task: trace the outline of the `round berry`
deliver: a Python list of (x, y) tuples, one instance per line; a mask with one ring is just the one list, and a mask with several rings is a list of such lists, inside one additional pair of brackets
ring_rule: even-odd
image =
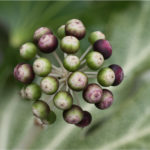
[(82, 109), (78, 106), (76, 105), (72, 105), (72, 107), (70, 109), (66, 110), (63, 112), (63, 116), (64, 120), (70, 124), (76, 124), (80, 122), (83, 118), (83, 113)]
[(31, 58), (35, 57), (36, 53), (37, 53), (37, 49), (35, 45), (32, 43), (28, 42), (28, 43), (23, 44), (20, 49), (20, 54), (22, 58), (27, 59), (33, 59)]
[(38, 46), (41, 52), (46, 53), (50, 53), (54, 51), (54, 49), (55, 51), (58, 45), (58, 41), (56, 37), (52, 34), (46, 34), (44, 35), (40, 38), (38, 42)]
[(51, 63), (48, 59), (44, 58), (41, 57), (41, 58), (36, 59), (33, 64), (33, 69), (36, 75), (37, 74), (39, 76), (43, 77), (48, 75), (51, 71)]
[(107, 40), (99, 40), (95, 42), (93, 48), (94, 46), (94, 50), (100, 52), (104, 57), (104, 59), (108, 59), (112, 54), (112, 48), (110, 44)]
[(124, 73), (122, 68), (118, 65), (114, 64), (110, 65), (109, 67), (114, 71), (115, 75), (115, 80), (113, 84), (113, 86), (115, 86), (119, 85), (122, 81), (124, 77)]
[(26, 64), (22, 63), (20, 64), (18, 64), (14, 69), (14, 77), (19, 81), (23, 83), (31, 83), (33, 81), (34, 77), (35, 76), (31, 65), (30, 64)]
[(66, 26), (67, 25), (71, 23), (76, 22), (82, 23), (82, 21), (78, 19), (70, 19), (70, 20), (66, 22)]
[(105, 109), (111, 106), (113, 102), (113, 96), (112, 92), (106, 89), (103, 89), (103, 94), (102, 98), (100, 102), (95, 104), (96, 107), (100, 109)]
[(81, 91), (82, 90), (87, 86), (88, 80), (87, 76), (83, 73), (78, 71), (77, 71), (73, 73), (69, 76), (68, 80), (68, 84), (71, 89), (77, 91)]
[(63, 52), (64, 51), (66, 53), (70, 54), (74, 54), (75, 53), (79, 50), (80, 46), (80, 42), (79, 41), (76, 37), (70, 36), (65, 36), (61, 41), (60, 46)]
[(34, 102), (32, 106), (32, 111), (35, 116), (41, 119), (47, 119), (48, 115), (50, 111), (50, 109), (47, 103), (43, 101), (39, 100), (38, 100)]
[(83, 111), (83, 118), (80, 122), (75, 125), (82, 128), (83, 128), (87, 126), (91, 123), (92, 119), (92, 117), (90, 113), (86, 111)]
[(80, 60), (77, 56), (73, 55), (69, 55), (65, 57), (64, 60), (63, 64), (64, 66), (68, 71), (73, 72), (79, 69), (80, 65)]
[(72, 94), (70, 94), (67, 92), (63, 91), (59, 91), (55, 96), (53, 100), (56, 107), (63, 110), (69, 109), (72, 105), (73, 103), (73, 99), (71, 95)]
[(112, 69), (111, 69), (107, 67), (106, 67), (102, 69), (98, 72), (97, 78), (98, 82), (103, 86), (107, 87), (112, 85), (114, 83), (115, 79), (115, 74)]
[(46, 34), (53, 34), (51, 30), (49, 28), (45, 27), (41, 27), (37, 29), (34, 34), (34, 38), (33, 36), (35, 42), (38, 42), (41, 37)]
[(97, 84), (93, 83), (94, 84), (90, 84), (84, 89), (83, 94), (83, 96), (84, 100), (88, 102), (89, 103), (96, 103), (100, 101), (102, 97), (103, 92), (101, 87)]
[(88, 53), (86, 57), (86, 61), (89, 68), (93, 70), (95, 70), (99, 69), (102, 65), (104, 61), (104, 58), (102, 54), (98, 52), (94, 51), (92, 51)]
[(93, 32), (90, 34), (88, 39), (91, 44), (93, 44), (98, 40), (102, 40), (103, 39), (104, 40), (105, 39), (105, 35), (101, 32), (100, 31), (97, 31)]
[(36, 85), (38, 84), (33, 83), (29, 85), (25, 88), (25, 92), (27, 99), (32, 100), (38, 100), (41, 96), (41, 91), (40, 86)]
[(26, 95), (25, 91), (25, 87), (22, 87), (21, 91), (20, 89), (20, 94), (21, 98), (26, 99), (27, 98)]
[(65, 35), (65, 25), (62, 25), (58, 28), (57, 33), (58, 36), (61, 40)]
[(52, 111), (51, 110), (48, 114), (47, 118), (41, 121), (45, 124), (53, 124), (56, 120), (56, 114)]
[(66, 35), (69, 35), (74, 36), (80, 40), (85, 36), (86, 32), (86, 31), (85, 27), (81, 21), (77, 21), (73, 20), (75, 21), (69, 21), (71, 22), (67, 23), (65, 27)]
[(58, 89), (59, 85), (59, 84), (58, 80), (54, 77), (48, 76), (49, 77), (44, 77), (41, 81), (40, 86), (43, 92), (50, 95), (54, 94)]

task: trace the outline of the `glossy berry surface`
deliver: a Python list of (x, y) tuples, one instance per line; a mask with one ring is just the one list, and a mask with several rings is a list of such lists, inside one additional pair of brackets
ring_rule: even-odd
[(80, 46), (80, 42), (79, 41), (76, 37), (72, 36), (65, 36), (61, 41), (60, 46), (62, 51), (66, 52), (64, 53), (73, 54), (75, 53), (79, 50)]
[(80, 122), (75, 125), (82, 128), (83, 128), (87, 126), (91, 123), (92, 119), (92, 118), (91, 114), (87, 111), (83, 111), (83, 118)]
[(103, 55), (104, 59), (108, 59), (112, 54), (112, 48), (110, 44), (107, 40), (99, 40), (95, 42), (93, 46), (94, 50), (99, 52)]
[(37, 29), (34, 34), (34, 38), (33, 36), (35, 42), (38, 42), (41, 37), (46, 34), (53, 34), (51, 30), (49, 28), (45, 27), (41, 27)]
[(44, 77), (41, 81), (40, 86), (43, 92), (50, 95), (54, 94), (58, 89), (59, 85), (59, 84), (58, 80), (54, 77), (50, 76), (46, 77)]
[(38, 100), (41, 96), (41, 91), (40, 86), (34, 83), (27, 85), (27, 87), (25, 89), (26, 98), (30, 100)]
[(14, 69), (14, 77), (19, 81), (23, 83), (31, 83), (33, 81), (34, 77), (35, 76), (31, 65), (30, 64), (26, 64), (22, 63), (20, 64), (18, 64)]
[(93, 70), (97, 70), (98, 69), (103, 65), (104, 59), (103, 55), (101, 53), (93, 51), (92, 51), (88, 53), (86, 57), (86, 61), (89, 68)]
[(70, 124), (76, 124), (80, 122), (83, 118), (84, 115), (82, 110), (79, 106), (75, 105), (72, 105), (72, 107), (70, 109), (66, 110), (63, 112), (63, 116), (64, 120)]
[(113, 95), (111, 91), (106, 89), (103, 89), (103, 94), (102, 98), (100, 102), (95, 104), (97, 108), (102, 109), (106, 109), (110, 107), (112, 105), (113, 101)]
[(50, 53), (54, 51), (54, 49), (55, 51), (58, 45), (58, 41), (56, 37), (52, 34), (46, 34), (44, 35), (40, 38), (38, 42), (38, 46), (41, 52), (46, 53)]
[(88, 78), (87, 77), (84, 73), (77, 71), (73, 73), (69, 76), (68, 80), (68, 84), (71, 89), (76, 91), (80, 91), (84, 89), (86, 86), (88, 82)]
[(71, 72), (73, 72), (79, 69), (80, 65), (80, 60), (77, 56), (73, 55), (69, 55), (65, 57), (64, 60), (63, 64), (65, 68), (66, 69)]
[(48, 59), (44, 58), (41, 57), (41, 58), (36, 59), (33, 64), (33, 69), (36, 75), (43, 77), (48, 75), (51, 71), (51, 63)]
[(32, 111), (35, 116), (41, 119), (47, 119), (48, 115), (50, 111), (50, 109), (47, 103), (41, 100), (38, 100), (34, 102), (32, 106)]
[(113, 64), (108, 67), (110, 68), (114, 71), (115, 75), (115, 80), (113, 84), (113, 86), (117, 86), (118, 85), (122, 82), (124, 78), (124, 74), (123, 70), (119, 65)]
[(47, 118), (41, 121), (45, 124), (51, 124), (55, 123), (56, 119), (56, 114), (52, 111), (51, 110), (48, 114)]
[(95, 31), (93, 32), (89, 35), (88, 39), (91, 44), (94, 44), (96, 41), (104, 39), (103, 40), (105, 39), (105, 35), (101, 32), (99, 31)]
[(23, 44), (20, 49), (20, 56), (25, 59), (30, 59), (34, 58), (37, 52), (37, 48), (33, 43), (29, 42), (24, 44)]
[(92, 83), (93, 84), (88, 84), (86, 88), (85, 88), (83, 92), (83, 96), (84, 100), (88, 102), (89, 103), (96, 103), (100, 101), (102, 97), (103, 92), (102, 89), (98, 84)]
[(99, 71), (97, 75), (97, 79), (100, 85), (104, 86), (105, 87), (111, 86), (113, 84), (115, 80), (115, 74), (113, 70), (107, 67), (103, 68)]
[(58, 37), (61, 39), (66, 35), (65, 30), (65, 25), (62, 25), (58, 28), (57, 33)]

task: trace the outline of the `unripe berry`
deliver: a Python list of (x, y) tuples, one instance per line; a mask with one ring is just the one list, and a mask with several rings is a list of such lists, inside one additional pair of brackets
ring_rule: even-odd
[(38, 42), (38, 46), (41, 52), (46, 53), (50, 53), (54, 51), (54, 49), (55, 51), (58, 45), (58, 41), (56, 37), (52, 34), (46, 34), (44, 35), (40, 38)]
[(83, 118), (78, 124), (77, 122), (76, 126), (83, 128), (87, 126), (91, 123), (92, 119), (92, 117), (90, 113), (86, 111), (83, 111), (83, 115), (84, 113)]
[(75, 53), (79, 50), (80, 46), (80, 42), (79, 41), (76, 37), (70, 36), (65, 36), (61, 41), (60, 46), (63, 52), (64, 51), (66, 53), (70, 54), (74, 54)]
[(94, 84), (90, 84), (84, 89), (83, 94), (83, 96), (84, 100), (88, 102), (89, 103), (96, 103), (100, 101), (102, 97), (103, 92), (101, 87), (97, 84), (93, 83)]
[(33, 69), (36, 75), (37, 74), (39, 76), (43, 77), (48, 75), (51, 71), (51, 63), (48, 59), (44, 58), (41, 57), (41, 58), (36, 59), (33, 64)]
[(100, 102), (95, 104), (96, 107), (100, 109), (105, 109), (111, 106), (113, 102), (113, 96), (112, 92), (106, 89), (103, 89), (103, 94), (102, 98)]
[(122, 81), (124, 77), (124, 73), (122, 68), (118, 65), (114, 64), (110, 65), (109, 67), (114, 71), (115, 75), (115, 80), (113, 84), (113, 86), (115, 86), (119, 85)]
[(58, 28), (57, 33), (58, 37), (61, 39), (66, 35), (65, 32), (65, 25), (62, 25)]
[(86, 57), (86, 61), (89, 68), (95, 70), (99, 69), (102, 65), (104, 61), (104, 58), (102, 54), (98, 52), (94, 51), (92, 51), (88, 53)]
[(36, 85), (38, 84), (33, 83), (31, 84), (29, 84), (25, 89), (26, 98), (30, 100), (38, 100), (41, 96), (41, 91), (40, 86)]
[(54, 94), (58, 89), (59, 85), (59, 84), (58, 80), (54, 77), (50, 76), (46, 77), (44, 77), (41, 81), (40, 86), (43, 92), (50, 95)]
[(105, 35), (101, 32), (100, 31), (97, 31), (93, 32), (90, 34), (88, 39), (91, 44), (93, 44), (98, 40), (102, 40), (103, 39), (104, 40), (105, 39)]
[(98, 81), (101, 85), (106, 87), (110, 86), (114, 83), (115, 79), (115, 74), (112, 69), (111, 69), (107, 67), (104, 68), (103, 68), (98, 72), (97, 79)]
[(83, 111), (82, 110), (79, 106), (75, 105), (71, 105), (73, 106), (69, 109), (64, 111), (63, 113), (63, 117), (66, 122), (70, 124), (76, 124), (80, 122), (83, 118)]
[(33, 81), (34, 77), (35, 76), (31, 65), (30, 64), (20, 63), (22, 64), (18, 64), (14, 69), (14, 77), (19, 81), (23, 83), (31, 83)]
[(72, 94), (70, 94), (67, 92), (63, 91), (59, 91), (55, 96), (53, 100), (56, 107), (60, 109), (65, 110), (71, 108), (71, 107), (73, 103), (73, 99), (71, 95)]
[(49, 28), (45, 27), (41, 27), (37, 29), (34, 34), (34, 41), (37, 42), (38, 42), (41, 37), (46, 34), (53, 34), (51, 30)]
[(80, 60), (77, 56), (73, 55), (69, 55), (65, 57), (64, 60), (63, 64), (64, 66), (68, 71), (73, 72), (79, 69), (80, 65)]
[(112, 48), (110, 44), (107, 40), (99, 40), (95, 42), (93, 46), (95, 51), (97, 51), (101, 53), (104, 57), (104, 59), (108, 59), (112, 54)]
[(86, 75), (87, 74), (85, 74), (81, 72), (77, 71), (73, 73), (69, 76), (68, 80), (68, 84), (71, 89), (76, 91), (80, 91), (84, 89), (87, 85), (88, 81), (88, 79)]
[(80, 40), (85, 36), (86, 32), (86, 31), (85, 27), (81, 21), (77, 21), (73, 20), (75, 21), (71, 21), (67, 23), (65, 27), (66, 35), (69, 35), (74, 36)]
[(20, 94), (21, 98), (26, 99), (27, 98), (26, 95), (25, 91), (25, 87), (22, 87), (21, 91), (20, 89)]
[(28, 42), (28, 43), (23, 44), (20, 49), (20, 54), (22, 58), (27, 59), (33, 59), (31, 58), (35, 57), (36, 53), (37, 53), (37, 49), (35, 45), (32, 43)]
[(35, 116), (41, 119), (47, 119), (48, 115), (50, 111), (50, 109), (47, 103), (43, 101), (39, 100), (38, 100), (34, 102), (32, 106), (32, 111)]
[(48, 114), (47, 118), (41, 121), (45, 124), (53, 124), (56, 120), (56, 114), (52, 111), (51, 110)]

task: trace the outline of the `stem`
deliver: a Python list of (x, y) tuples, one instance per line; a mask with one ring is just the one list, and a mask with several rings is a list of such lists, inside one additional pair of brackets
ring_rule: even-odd
[(70, 90), (69, 89), (67, 82), (67, 79), (66, 81), (66, 91)]
[(66, 55), (68, 54), (64, 53), (64, 58), (68, 56)]
[(90, 75), (97, 75), (97, 72), (84, 72), (85, 74)]
[(91, 49), (92, 47), (92, 45), (90, 45), (87, 49), (82, 55), (80, 58), (80, 61), (84, 58)]
[(63, 84), (60, 84), (58, 91), (62, 89), (65, 83), (61, 83)]
[(54, 53), (53, 51), (53, 54), (59, 64), (64, 71), (64, 68), (61, 60), (55, 51)]
[(50, 73), (49, 76), (60, 77), (61, 77), (61, 74), (58, 74)]
[(61, 72), (60, 68), (59, 68), (52, 64), (52, 67), (53, 69), (59, 71), (57, 72)]
[(89, 75), (86, 77), (91, 78), (97, 78), (97, 76), (96, 76), (92, 75), (94, 76), (90, 75), (92, 76)]
[(81, 63), (81, 65), (85, 64), (86, 62), (86, 60), (83, 60)]
[(65, 78), (63, 78), (59, 80), (59, 82), (63, 82), (67, 79)]
[(89, 67), (85, 66), (78, 71), (84, 71), (88, 69), (88, 68)]
[(80, 107), (80, 102), (76, 92), (73, 91), (73, 94), (77, 102), (77, 106), (78, 104)]
[(37, 53), (35, 57), (37, 58), (41, 58), (40, 57)]

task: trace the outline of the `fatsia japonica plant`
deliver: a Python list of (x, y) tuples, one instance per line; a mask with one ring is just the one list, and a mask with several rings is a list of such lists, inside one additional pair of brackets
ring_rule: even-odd
[[(106, 87), (119, 85), (122, 82), (124, 75), (122, 68), (118, 65), (112, 64), (106, 67), (102, 67), (105, 60), (107, 60), (112, 54), (112, 48), (109, 42), (105, 39), (105, 35), (99, 31), (95, 31), (91, 33), (88, 37), (90, 45), (84, 53), (79, 57), (75, 54), (80, 50), (80, 41), (84, 38), (86, 33), (86, 29), (82, 21), (75, 19), (70, 19), (66, 24), (59, 27), (57, 31), (57, 34), (60, 40), (59, 43), (57, 38), (50, 29), (46, 27), (42, 27), (36, 30), (33, 37), (34, 39), (34, 43), (28, 42), (22, 45), (20, 49), (20, 56), (27, 60), (35, 58), (33, 65), (25, 63), (21, 63), (16, 66), (14, 70), (14, 77), (21, 82), (25, 84), (22, 88), (20, 92), (21, 97), (33, 101), (32, 111), (38, 123), (44, 126), (54, 123), (56, 119), (56, 115), (54, 111), (50, 105), (50, 101), (53, 101), (55, 107), (63, 111), (63, 117), (66, 122), (70, 124), (74, 124), (79, 127), (86, 127), (91, 123), (92, 119), (90, 112), (83, 110), (81, 105), (80, 107), (79, 99), (75, 92), (82, 92), (83, 98), (87, 103), (94, 104), (96, 108), (103, 110), (108, 108), (112, 105), (113, 101), (113, 95), (110, 90), (105, 88)], [(37, 54), (38, 49), (47, 55), (49, 54), (54, 56), (58, 62), (60, 66), (55, 66), (49, 59), (42, 57)], [(58, 57), (57, 50), (59, 44), (61, 49), (64, 53), (64, 59), (62, 60)], [(47, 95), (49, 95), (49, 101), (41, 99), (42, 92)], [(41, 77), (40, 85), (32, 81), (37, 76)], [(89, 80), (93, 78), (97, 79), (97, 83), (89, 83)], [(92, 71), (87, 71), (88, 68)]]

